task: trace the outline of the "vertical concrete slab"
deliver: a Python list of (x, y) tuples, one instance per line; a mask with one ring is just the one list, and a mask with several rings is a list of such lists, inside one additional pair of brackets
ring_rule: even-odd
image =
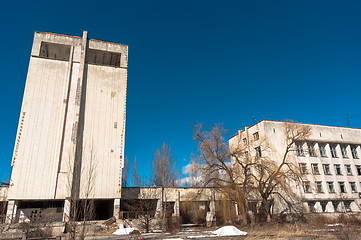
[(117, 219), (121, 218), (120, 217), (120, 199), (118, 198), (119, 199), (114, 199), (114, 205), (113, 216)]
[(313, 208), (314, 212), (318, 213), (322, 213), (323, 212), (322, 207), (319, 201), (317, 201), (314, 206), (314, 210)]
[(173, 216), (180, 216), (180, 193), (178, 190), (176, 200), (174, 206), (174, 211)]
[(352, 201), (350, 205), (350, 208), (352, 212), (361, 212), (360, 208), (355, 201)]
[(330, 213), (336, 212), (335, 211), (334, 207), (331, 201), (329, 201), (326, 206), (325, 212)]
[(66, 199), (64, 203), (63, 216), (63, 222), (68, 222), (70, 219), (70, 213), (71, 201), (70, 203), (69, 199)]
[(343, 213), (347, 212), (346, 211), (346, 209), (343, 201), (342, 201), (338, 204), (337, 209), (337, 211)]
[(8, 201), (8, 203), (6, 217), (6, 221), (4, 221), (8, 224), (13, 223), (16, 217), (17, 206), (15, 201), (13, 200), (12, 200)]

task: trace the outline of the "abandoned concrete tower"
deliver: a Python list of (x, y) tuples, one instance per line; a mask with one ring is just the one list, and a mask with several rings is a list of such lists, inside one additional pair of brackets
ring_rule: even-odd
[(127, 66), (128, 46), (122, 44), (97, 40), (88, 38), (88, 34), (85, 30), (82, 37), (44, 32), (35, 32), (17, 133), (12, 162), (12, 172), (8, 195), (8, 204), (7, 215), (23, 220), (38, 209), (42, 209), (42, 214), (54, 214), (63, 219), (69, 213), (70, 203), (69, 199), (94, 199), (96, 211), (96, 219), (105, 219), (118, 214), (121, 191), (121, 185), (124, 149), (127, 79)]

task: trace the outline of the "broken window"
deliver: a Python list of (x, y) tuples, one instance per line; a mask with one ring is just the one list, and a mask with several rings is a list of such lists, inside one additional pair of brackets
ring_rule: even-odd
[(319, 147), (321, 157), (327, 157), (325, 146), (325, 144), (321, 144), (320, 142)]
[(353, 193), (357, 192), (356, 186), (355, 182), (350, 182), (350, 183), (351, 192)]
[(303, 145), (304, 144), (300, 142), (297, 142), (295, 143), (296, 147), (296, 152), (297, 156), (304, 156)]
[(257, 147), (255, 148), (256, 152), (256, 157), (262, 157), (261, 148), (262, 147)]
[(334, 193), (335, 191), (334, 187), (333, 182), (327, 182), (329, 193)]
[(351, 149), (352, 155), (354, 159), (358, 159), (359, 158), (358, 155), (357, 150), (357, 146), (353, 145), (351, 145)]
[(304, 182), (303, 186), (304, 184), (304, 192), (306, 193), (310, 193), (311, 192), (311, 188), (310, 183), (311, 182), (308, 181)]
[(253, 134), (254, 140), (258, 140), (259, 138), (259, 134), (260, 133), (256, 132)]
[(341, 144), (340, 146), (343, 159), (344, 158), (348, 158), (347, 154), (346, 145)]
[(337, 158), (336, 145), (334, 144), (329, 144), (332, 158)]
[(329, 164), (323, 164), (323, 168), (325, 176), (326, 175), (330, 175), (331, 173), (330, 172), (330, 168)]
[(311, 164), (312, 169), (312, 173), (315, 175), (319, 175), (320, 174), (319, 170), (318, 165), (317, 163), (312, 163), (314, 164)]
[(334, 164), (335, 171), (336, 175), (342, 175), (341, 170), (340, 164)]
[(301, 174), (307, 174), (307, 168), (306, 163), (300, 163), (299, 166), (300, 166), (300, 170)]
[(345, 167), (347, 175), (352, 175), (351, 165), (349, 164), (345, 164)]
[(316, 186), (318, 194), (319, 193), (323, 193), (322, 182), (318, 181), (320, 182), (316, 182)]
[(89, 64), (99, 65), (106, 66), (120, 67), (121, 55), (120, 53), (111, 52), (98, 50), (92, 49), (88, 49), (86, 58), (86, 62)]
[(346, 191), (345, 185), (344, 182), (339, 182), (340, 191), (341, 193), (345, 193)]
[(316, 156), (315, 152), (314, 147), (315, 144), (310, 142), (308, 143), (307, 144), (309, 155), (311, 157), (315, 157)]
[(53, 59), (56, 60), (69, 61), (70, 56), (70, 52), (71, 46), (69, 45), (57, 44), (55, 43), (41, 42), (41, 44), (39, 56), (43, 58)]

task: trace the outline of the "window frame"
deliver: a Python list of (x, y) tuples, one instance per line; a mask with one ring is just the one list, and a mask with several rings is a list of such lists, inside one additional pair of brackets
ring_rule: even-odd
[(320, 156), (325, 158), (327, 157), (326, 148), (326, 144), (322, 143), (320, 143), (318, 144), (319, 148)]
[(312, 174), (315, 175), (320, 175), (320, 172), (318, 167), (318, 163), (311, 163)]
[(259, 146), (257, 147), (255, 147), (256, 154), (256, 158), (257, 157), (261, 158), (262, 156), (261, 147)]
[(255, 141), (258, 140), (259, 140), (259, 135), (258, 131), (254, 133), (253, 132), (253, 136)]
[(334, 183), (332, 182), (327, 182), (328, 189), (329, 193), (335, 193)]
[(346, 189), (345, 182), (341, 181), (342, 182), (338, 182), (340, 190), (340, 193), (347, 193)]
[(312, 193), (311, 186), (309, 181), (304, 181), (303, 183), (304, 193)]
[(350, 176), (354, 175), (352, 173), (352, 169), (350, 164), (344, 164), (346, 172), (346, 175)]
[(337, 144), (331, 143), (329, 143), (330, 153), (331, 151), (331, 157), (334, 158), (338, 158), (336, 147), (337, 147)]
[(356, 167), (358, 177), (359, 176), (361, 176), (361, 165), (355, 165)]
[(316, 184), (316, 189), (317, 193), (324, 193), (322, 183), (322, 181), (317, 181), (315, 182)]
[(357, 151), (357, 145), (350, 145), (350, 147), (353, 159), (359, 159), (359, 157)]
[(301, 174), (304, 175), (308, 174), (307, 164), (305, 163), (299, 163), (300, 171)]
[(303, 148), (303, 142), (295, 142), (296, 151), (296, 155), (299, 156), (305, 156)]
[(341, 169), (341, 165), (339, 164), (334, 164), (335, 174), (338, 175), (343, 175)]
[(355, 182), (350, 182), (350, 188), (352, 193), (357, 193), (357, 189), (356, 184)]
[[(322, 164), (323, 168), (323, 171), (325, 175), (331, 175), (330, 166), (330, 164)], [(325, 170), (327, 169), (327, 171)], [(327, 168), (326, 167), (327, 165)]]
[(314, 150), (315, 143), (311, 142), (307, 142), (308, 152), (310, 157), (316, 157), (315, 148)]
[(347, 145), (343, 144), (340, 144), (340, 146), (342, 158), (348, 158), (347, 149)]

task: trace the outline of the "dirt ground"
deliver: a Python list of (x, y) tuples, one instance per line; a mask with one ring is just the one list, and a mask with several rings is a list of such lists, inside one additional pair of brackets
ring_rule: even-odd
[[(211, 239), (234, 240), (238, 239), (253, 240), (279, 239), (288, 240), (324, 239), (347, 240), (361, 239), (361, 225), (357, 224), (350, 224), (346, 225), (340, 224), (321, 224), (317, 225), (310, 224), (297, 223), (293, 224), (269, 224), (249, 226), (235, 226), (240, 230), (245, 231), (249, 234), (246, 236), (224, 237), (204, 237), (204, 231), (213, 231), (218, 228), (196, 228), (182, 229), (178, 232), (170, 233), (164, 233), (142, 234), (142, 239), (198, 239), (207, 240)], [(116, 236), (107, 236), (87, 237), (88, 240), (93, 239), (132, 239), (127, 236)]]

